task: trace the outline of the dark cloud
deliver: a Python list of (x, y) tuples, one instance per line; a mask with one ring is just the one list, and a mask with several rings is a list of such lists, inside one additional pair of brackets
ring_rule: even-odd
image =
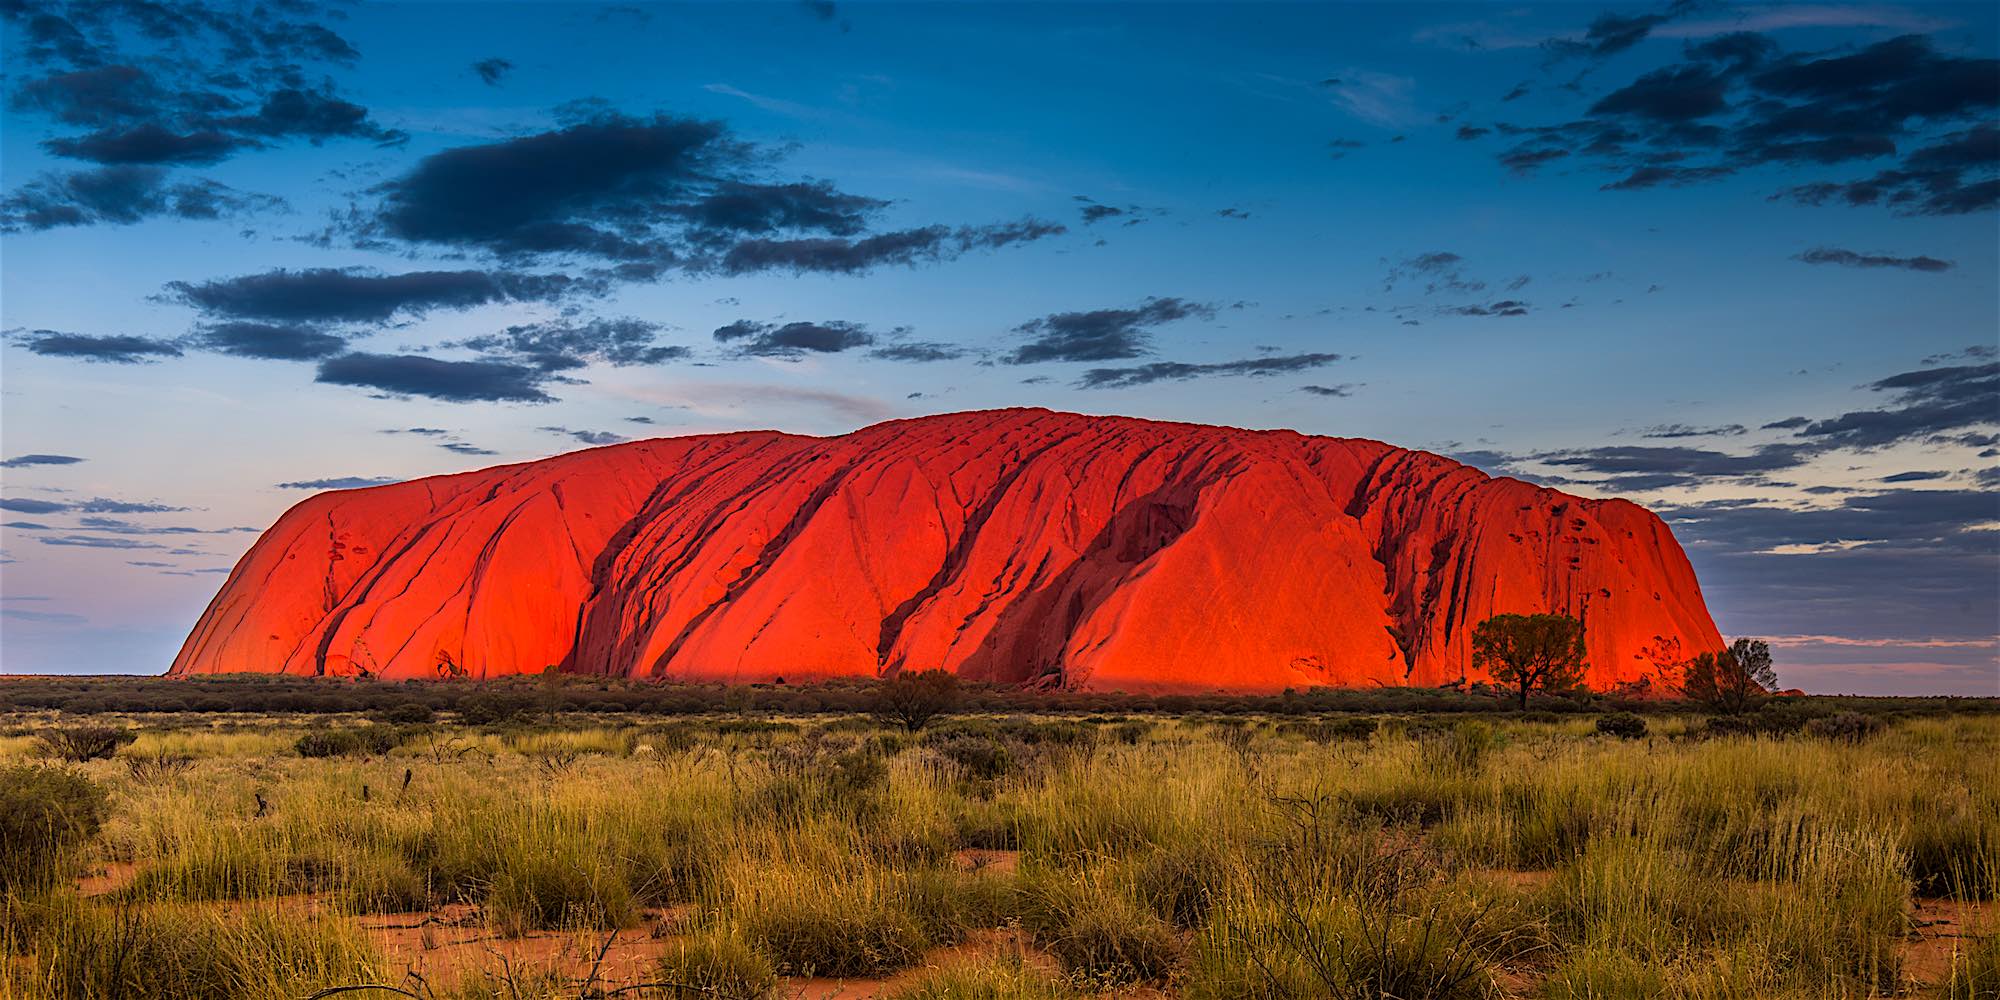
[(1891, 405), (1879, 409), (1851, 411), (1829, 419), (1813, 421), (1798, 429), (1796, 434), (1820, 447), (1874, 448), (1914, 439), (1923, 439), (1951, 431), (2000, 424), (2000, 363), (1924, 368), (1893, 375), (1870, 384), (1867, 388), (1891, 396)]
[(374, 122), (366, 109), (342, 97), (330, 78), (309, 71), (314, 64), (351, 65), (359, 55), (347, 41), (314, 18), (316, 7), (302, 2), (255, 7), (181, 0), (171, 5), (135, 0), (54, 3), (46, 0), (14, 0), (0, 9), (24, 43), (11, 54), (19, 71), (8, 103), (17, 112), (42, 114), (73, 133), (46, 138), (41, 144), (53, 154), (109, 165), (209, 164), (243, 151), (297, 138), (316, 143), (340, 137), (392, 143), (404, 137)]
[[(1906, 35), (1842, 53), (1784, 52), (1762, 35), (1738, 33), (1686, 46), (1681, 60), (1643, 74), (1595, 101), (1580, 120), (1530, 127), (1497, 122), (1492, 128), (1513, 141), (1498, 157), (1508, 168), (1526, 172), (1554, 158), (1578, 154), (1619, 178), (1601, 186), (1611, 191), (1700, 183), (1769, 164), (1829, 170), (1870, 161), (1892, 160), (1894, 164), (1864, 176), (1820, 180), (1789, 187), (1781, 195), (1805, 203), (1881, 204), (1906, 214), (1959, 214), (2000, 205), (2000, 129), (1990, 120), (2000, 103), (2000, 60), (1941, 52), (1924, 35)], [(1645, 20), (1608, 16), (1627, 26)], [(1630, 37), (1613, 31), (1601, 40)]]
[(168, 172), (158, 167), (119, 165), (79, 171), (45, 174), (20, 186), (0, 202), (0, 231), (40, 230), (103, 223), (128, 224), (159, 216), (198, 220), (214, 219), (279, 207), (284, 202), (268, 196), (245, 194), (211, 180), (168, 182)]
[(170, 297), (211, 315), (242, 319), (288, 322), (382, 322), (400, 314), (417, 316), (433, 309), (465, 309), (489, 303), (513, 301), (550, 301), (582, 289), (579, 281), (563, 275), (497, 271), (423, 271), (386, 275), (358, 269), (313, 268), (297, 270), (278, 269), (258, 274), (194, 283), (176, 280), (167, 286)]
[(297, 325), (279, 325), (239, 321), (221, 323), (203, 327), (195, 334), (194, 342), (206, 350), (243, 357), (276, 360), (310, 360), (333, 356), (346, 350), (347, 342), (344, 338), (309, 326)]
[(320, 361), (317, 382), (373, 388), (392, 395), (427, 397), (452, 402), (498, 401), (547, 402), (553, 399), (541, 387), (549, 374), (538, 368), (509, 362), (491, 361), (450, 361), (415, 355), (389, 355), (366, 353), (351, 353)]
[(539, 430), (572, 438), (582, 443), (595, 446), (615, 444), (630, 440), (626, 436), (606, 431), (581, 430), (558, 426), (541, 426)]
[(472, 64), (472, 71), (488, 86), (497, 86), (514, 67), (512, 62), (504, 58), (492, 57), (480, 60)]
[(768, 270), (856, 272), (879, 266), (927, 262), (1054, 235), (1064, 227), (1037, 221), (955, 229), (940, 225), (871, 234), (870, 221), (888, 202), (845, 192), (822, 180), (771, 180), (767, 175), (776, 154), (734, 137), (722, 122), (669, 116), (633, 117), (596, 109), (557, 130), (426, 155), (409, 173), (378, 187), (379, 209), (356, 217), (349, 226), (358, 238), (486, 252), (504, 258), (582, 258), (608, 264), (622, 278), (647, 280), (672, 270), (744, 273)]
[(659, 364), (691, 356), (690, 347), (656, 343), (663, 326), (634, 318), (596, 319), (582, 321), (562, 320), (511, 326), (495, 334), (484, 335), (442, 345), (479, 351), (494, 357), (531, 365), (549, 371), (572, 369), (594, 362), (623, 366)]
[(1472, 304), (1457, 306), (1441, 307), (1440, 314), (1447, 315), (1485, 317), (1515, 317), (1528, 315), (1530, 305), (1522, 300), (1497, 300), (1487, 304)]
[(35, 466), (52, 466), (71, 465), (84, 462), (84, 458), (57, 454), (37, 454), (19, 455), (0, 462), (0, 468), (21, 468)]
[[(1335, 160), (1343, 159), (1351, 152), (1365, 147), (1367, 143), (1357, 140), (1342, 138), (1337, 138), (1329, 141), (1327, 145), (1330, 151), (1329, 158)], [(1339, 81), (1330, 81), (1335, 84)]]
[(1323, 397), (1344, 398), (1352, 396), (1359, 385), (1355, 383), (1343, 383), (1331, 386), (1315, 385), (1303, 385), (1298, 387), (1298, 391)]
[(1804, 427), (1811, 423), (1810, 419), (1802, 416), (1793, 416), (1761, 425), (1761, 429), (1795, 429)]
[(369, 477), (345, 476), (287, 482), (276, 484), (276, 488), (300, 490), (334, 490), (355, 489), (400, 482), (401, 480), (390, 477)]
[(18, 339), (30, 352), (44, 356), (74, 358), (87, 361), (129, 364), (151, 361), (163, 357), (177, 357), (182, 355), (181, 347), (171, 341), (128, 335), (88, 335), (36, 329)]
[(499, 454), (497, 451), (477, 446), (466, 442), (452, 441), (439, 445), (443, 449), (460, 455), (477, 456), (491, 456)]
[(811, 322), (800, 321), (781, 324), (765, 323), (746, 319), (737, 321), (714, 330), (715, 341), (730, 344), (742, 354), (781, 357), (801, 357), (808, 353), (836, 353), (872, 345), (877, 338), (862, 325), (841, 321)]
[(1181, 381), (1212, 376), (1241, 376), (1264, 377), (1297, 372), (1321, 367), (1341, 360), (1342, 355), (1326, 353), (1306, 353), (1286, 356), (1271, 356), (1226, 362), (1199, 364), (1171, 362), (1158, 362), (1129, 367), (1088, 369), (1075, 384), (1080, 388), (1126, 388), (1164, 381)]
[(1917, 471), (1913, 470), (1879, 477), (1878, 482), (1893, 484), (1915, 482), (1933, 481), (1949, 478), (1950, 473), (1942, 471)]
[(190, 508), (149, 502), (125, 501), (98, 497), (68, 504), (67, 508), (78, 513), (97, 514), (115, 513), (119, 514), (185, 512)]
[(1174, 297), (1150, 298), (1133, 308), (1057, 313), (1021, 324), (1015, 331), (1033, 338), (1004, 358), (1008, 363), (1019, 364), (1055, 361), (1107, 361), (1138, 357), (1150, 350), (1152, 331), (1157, 326), (1190, 318), (1213, 318), (1215, 307)]
[(898, 231), (859, 239), (809, 238), (783, 240), (749, 239), (734, 244), (714, 265), (727, 275), (772, 270), (803, 272), (857, 273), (882, 266), (908, 266), (946, 261), (971, 251), (995, 249), (1037, 240), (1067, 232), (1064, 226), (1032, 219), (1019, 222), (953, 229), (942, 225)]
[(139, 549), (159, 549), (167, 547), (158, 543), (148, 542), (126, 537), (110, 537), (94, 535), (70, 534), (69, 535), (36, 537), (36, 541), (42, 544), (53, 546), (130, 550)]
[(373, 121), (367, 109), (342, 97), (331, 78), (315, 71), (315, 64), (351, 64), (358, 54), (344, 39), (313, 18), (317, 8), (301, 1), (257, 6), (184, 0), (167, 5), (146, 0), (13, 0), (0, 6), (9, 28), (10, 110), (45, 117), (56, 129), (40, 145), (54, 156), (89, 162), (99, 169), (49, 173), (19, 188), (0, 205), (0, 228), (15, 230), (134, 222), (153, 217), (207, 219), (273, 209), (284, 203), (269, 197), (240, 193), (208, 179), (171, 179), (164, 168), (215, 164), (240, 153), (300, 139), (316, 144), (341, 137), (391, 144), (406, 137)]
[(1590, 24), (1581, 39), (1565, 38), (1550, 39), (1542, 43), (1551, 60), (1573, 58), (1603, 58), (1629, 49), (1646, 39), (1654, 29), (1699, 6), (1691, 0), (1678, 0), (1664, 11), (1657, 13), (1627, 15), (1610, 12), (1601, 13)]
[(69, 509), (69, 505), (60, 502), (39, 500), (30, 498), (0, 498), (0, 510), (29, 514), (42, 514), (62, 512)]
[(1384, 283), (1384, 291), (1393, 290), (1399, 283), (1422, 282), (1426, 294), (1448, 293), (1469, 294), (1483, 291), (1487, 286), (1485, 282), (1465, 276), (1465, 260), (1459, 254), (1448, 251), (1432, 251), (1415, 255), (1392, 265)]
[(86, 516), (79, 519), (79, 527), (92, 531), (126, 535), (164, 535), (219, 534), (242, 532), (253, 532), (257, 529), (243, 528), (205, 529), (183, 526), (146, 525), (123, 519), (98, 516)]
[(1852, 267), (1873, 268), (1894, 268), (1930, 272), (1944, 272), (1954, 267), (1953, 262), (1927, 256), (1902, 257), (1879, 254), (1866, 254), (1838, 248), (1818, 247), (1795, 255), (1794, 259), (1811, 264), (1833, 264)]
[(957, 359), (966, 356), (968, 352), (963, 348), (947, 343), (923, 341), (910, 341), (883, 346), (869, 352), (870, 357), (884, 360), (908, 362), (931, 362)]
[(1530, 457), (1537, 462), (1576, 474), (1600, 477), (1594, 483), (1610, 490), (1645, 491), (1692, 485), (1713, 479), (1758, 480), (1770, 473), (1799, 466), (1811, 458), (1811, 450), (1791, 445), (1768, 445), (1741, 456), (1708, 449), (1674, 446), (1615, 446), (1538, 453)]
[(1705, 427), (1700, 427), (1676, 423), (1651, 426), (1640, 430), (1640, 437), (1659, 439), (1673, 439), (1716, 436), (1739, 436), (1747, 433), (1747, 428), (1739, 424), (1733, 424)]

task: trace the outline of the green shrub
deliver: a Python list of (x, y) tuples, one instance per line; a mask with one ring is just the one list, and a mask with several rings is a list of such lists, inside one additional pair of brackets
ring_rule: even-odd
[(1594, 726), (1598, 733), (1623, 739), (1638, 739), (1646, 736), (1648, 729), (1645, 719), (1635, 714), (1627, 712), (1620, 712), (1598, 717)]
[(152, 783), (167, 780), (186, 773), (193, 768), (194, 760), (190, 755), (161, 753), (145, 755), (128, 755), (123, 758), (132, 778), (141, 783)]
[(483, 726), (512, 721), (530, 710), (529, 702), (519, 696), (496, 692), (481, 692), (460, 699), (457, 708), (460, 721), (466, 726)]
[(1007, 745), (1001, 740), (986, 736), (961, 732), (941, 732), (931, 734), (924, 739), (924, 745), (957, 765), (970, 777), (989, 781), (997, 779), (1008, 773), (1012, 765), (1012, 756)]
[(106, 792), (85, 777), (52, 767), (18, 766), (0, 770), (0, 891), (12, 893), (48, 884), (72, 873), (79, 848), (99, 831), (107, 812)]
[(393, 705), (374, 714), (376, 720), (383, 723), (402, 725), (425, 724), (433, 722), (436, 716), (435, 711), (428, 704), (412, 701)]
[(137, 740), (137, 734), (128, 729), (118, 727), (93, 725), (54, 729), (38, 734), (36, 742), (43, 755), (70, 763), (81, 763), (91, 760), (111, 758), (119, 747)]
[(668, 945), (659, 967), (659, 981), (668, 984), (662, 991), (671, 1000), (759, 1000), (770, 995), (778, 984), (777, 974), (770, 960), (754, 950), (735, 933), (711, 928)]
[(1872, 716), (1851, 712), (1845, 712), (1812, 720), (1805, 725), (1804, 730), (1807, 735), (1821, 739), (1857, 744), (1878, 733), (1883, 727), (1881, 720)]

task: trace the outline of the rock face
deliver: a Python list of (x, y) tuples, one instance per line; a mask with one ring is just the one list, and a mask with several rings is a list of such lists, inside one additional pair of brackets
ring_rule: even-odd
[(639, 441), (469, 473), (317, 495), (290, 509), (240, 561), (189, 637), (171, 673), (266, 672), (395, 678), (480, 677), (540, 670), (727, 682), (805, 681), (943, 667), (970, 679), (1111, 691), (1272, 691), (1303, 686), (1435, 685), (1468, 676), (1470, 630), (1492, 613), (1557, 611), (1585, 616), (1592, 687), (1642, 680), (1690, 653), (1722, 646), (1687, 560), (1661, 520), (1628, 502), (1584, 500), (1379, 442), (1028, 410), (963, 413), (884, 423), (831, 439), (756, 432)]

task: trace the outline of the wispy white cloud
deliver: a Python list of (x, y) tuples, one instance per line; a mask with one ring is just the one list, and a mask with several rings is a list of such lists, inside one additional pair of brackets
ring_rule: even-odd
[(1385, 127), (1401, 127), (1422, 121), (1424, 117), (1414, 103), (1415, 82), (1412, 78), (1358, 68), (1349, 67), (1323, 84), (1334, 103), (1348, 114), (1367, 122)]
[(1656, 36), (1671, 38), (1704, 37), (1738, 31), (1768, 31), (1809, 28), (1890, 28), (1898, 31), (1927, 33), (1956, 26), (1959, 22), (1895, 6), (1868, 6), (1799, 4), (1742, 8), (1733, 16), (1666, 24), (1653, 29)]

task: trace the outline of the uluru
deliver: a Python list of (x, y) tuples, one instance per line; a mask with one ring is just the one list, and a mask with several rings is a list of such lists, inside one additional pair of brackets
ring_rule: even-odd
[(1482, 678), (1468, 663), (1471, 628), (1490, 614), (1558, 612), (1585, 620), (1590, 687), (1664, 680), (1686, 655), (1722, 646), (1688, 561), (1663, 521), (1629, 501), (1584, 499), (1377, 441), (1011, 408), (885, 422), (832, 438), (759, 431), (642, 440), (466, 473), (315, 495), (285, 513), (236, 565), (174, 660), (171, 674), (259, 672), (394, 679), (488, 677), (546, 670), (657, 680), (794, 683), (941, 668), (973, 681), (1099, 691), (1269, 691), (1320, 686), (1434, 685)]

